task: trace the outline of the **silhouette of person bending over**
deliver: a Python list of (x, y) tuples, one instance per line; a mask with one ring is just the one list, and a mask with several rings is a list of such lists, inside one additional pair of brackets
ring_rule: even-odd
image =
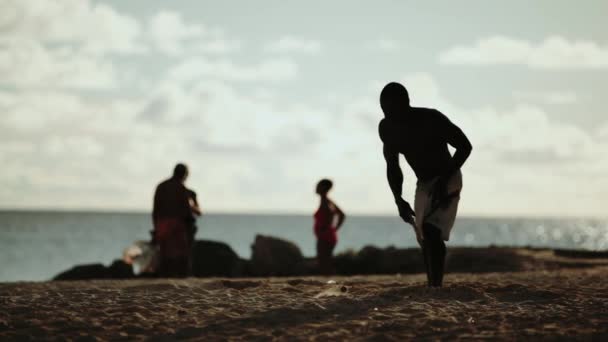
[[(394, 82), (386, 85), (380, 94), (380, 103), (385, 116), (379, 123), (379, 135), (384, 145), (383, 152), (387, 165), (387, 178), (401, 218), (414, 227), (417, 239), (422, 248), (429, 287), (442, 287), (446, 250), (444, 240), (448, 241), (455, 219), (462, 186), (462, 175), (460, 170), (472, 151), (472, 146), (465, 134), (443, 114), (435, 109), (410, 107), (409, 93), (403, 85)], [(404, 156), (417, 178), (414, 209), (402, 197), (403, 174), (399, 164), (399, 154)], [(457, 149), (452, 157), (449, 151), (448, 144)]]

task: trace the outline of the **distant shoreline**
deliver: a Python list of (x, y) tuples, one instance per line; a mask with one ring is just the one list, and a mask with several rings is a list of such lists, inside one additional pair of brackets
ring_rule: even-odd
[[(62, 214), (114, 214), (137, 215), (151, 215), (150, 211), (133, 209), (99, 209), (77, 208), (73, 209), (65, 208), (43, 208), (39, 209), (33, 208), (0, 208), (0, 214), (11, 213), (38, 213), (53, 214), (57, 213)], [(523, 215), (515, 216), (493, 215), (459, 215), (457, 220), (494, 220), (529, 220), (538, 221), (549, 220), (553, 221), (562, 220), (574, 221), (577, 220), (600, 221), (608, 221), (608, 217), (580, 216), (529, 216)], [(313, 215), (305, 212), (271, 212), (261, 211), (257, 212), (221, 211), (213, 211), (205, 214), (205, 216), (263, 216), (286, 217), (309, 217)], [(362, 213), (358, 214), (349, 214), (349, 217), (366, 218), (393, 218), (398, 219), (398, 215), (389, 213), (383, 214), (375, 214)]]

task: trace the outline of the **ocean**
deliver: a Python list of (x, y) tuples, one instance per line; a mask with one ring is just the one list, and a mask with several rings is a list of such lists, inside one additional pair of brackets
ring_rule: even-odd
[[(6, 211), (0, 211), (0, 282), (21, 281), (42, 281), (51, 279), (56, 274), (77, 264), (96, 263), (108, 264), (122, 257), (123, 250), (136, 240), (149, 240), (151, 227), (150, 215), (145, 213)], [(608, 250), (608, 221), (593, 219), (475, 218), (459, 217), (453, 230), (448, 246), (527, 246), (595, 250)], [(243, 259), (251, 256), (251, 246), (256, 234), (269, 235), (289, 240), (297, 244), (306, 256), (313, 256), (315, 252), (315, 242), (312, 230), (312, 216), (294, 215), (209, 214), (198, 220), (197, 239), (208, 239), (228, 243)], [(337, 253), (350, 249), (359, 249), (365, 245), (407, 247), (417, 246), (412, 228), (403, 223), (398, 217), (349, 216), (339, 233), (339, 241), (336, 249)]]

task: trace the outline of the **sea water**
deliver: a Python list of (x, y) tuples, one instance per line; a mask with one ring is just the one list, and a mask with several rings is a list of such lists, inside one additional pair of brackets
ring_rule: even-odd
[[(152, 227), (150, 215), (145, 213), (0, 211), (0, 282), (33, 280), (37, 281), (48, 280), (58, 273), (77, 264), (100, 263), (108, 264), (122, 257), (123, 250), (136, 240), (149, 240)], [(459, 217), (453, 230), (448, 246), (529, 246), (573, 249), (608, 250), (608, 222), (604, 220), (584, 219), (473, 218)], [(312, 216), (291, 215), (209, 214), (198, 220), (197, 239), (208, 239), (228, 243), (243, 259), (251, 256), (251, 246), (257, 234), (268, 235), (285, 239), (297, 244), (305, 256), (313, 256), (315, 252), (315, 241), (312, 228)], [(380, 247), (394, 246), (400, 248), (417, 246), (412, 229), (397, 217), (373, 216), (349, 216), (340, 232), (336, 253), (350, 249), (359, 249), (366, 245), (374, 245)]]

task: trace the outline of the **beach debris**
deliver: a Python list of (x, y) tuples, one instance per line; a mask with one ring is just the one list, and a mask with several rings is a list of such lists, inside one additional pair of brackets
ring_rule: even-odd
[(143, 272), (153, 273), (157, 267), (159, 249), (158, 251), (158, 246), (153, 245), (149, 242), (145, 241), (137, 241), (123, 251), (123, 261), (127, 264), (135, 266), (137, 273), (145, 273)]
[(378, 311), (378, 308), (376, 307), (375, 306), (373, 310), (375, 311)]
[(336, 284), (336, 281), (334, 280), (329, 280), (328, 279), (327, 284)]
[(473, 324), (475, 323), (475, 319), (473, 317), (469, 317), (467, 321), (469, 324)]
[(314, 298), (328, 297), (333, 296), (342, 296), (347, 294), (348, 292), (348, 287), (347, 287), (343, 285), (342, 286), (336, 285), (334, 285), (330, 287), (321, 292), (314, 296)]

